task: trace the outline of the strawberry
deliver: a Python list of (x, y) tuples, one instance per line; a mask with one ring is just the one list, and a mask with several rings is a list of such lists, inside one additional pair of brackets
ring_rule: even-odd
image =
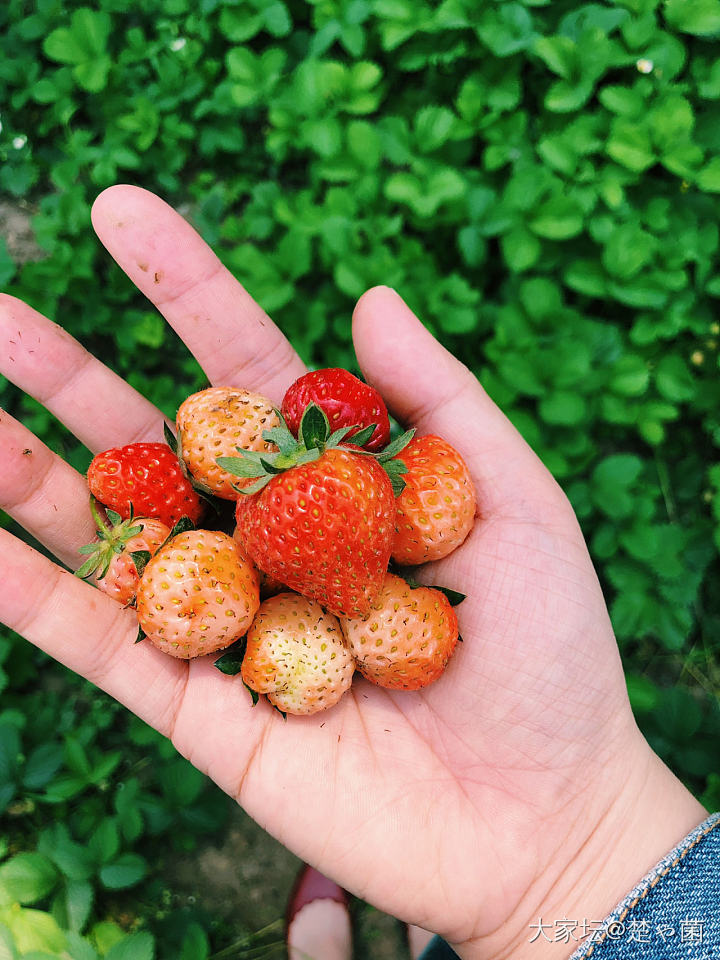
[[(240, 458), (219, 458), (220, 466), (237, 476), (257, 479), (238, 488), (241, 492), (236, 508), (238, 535), (256, 566), (297, 592), (320, 602), (335, 615), (364, 616), (380, 588), (389, 559), (394, 529), (395, 507), (394, 489), (400, 489), (403, 464), (391, 458), (406, 443), (411, 433), (395, 441), (379, 454), (372, 454), (342, 443), (349, 430), (347, 426), (331, 433), (326, 414), (314, 404), (310, 404), (301, 420), (299, 441), (282, 427), (264, 433), (279, 446), (279, 453), (264, 455), (242, 450)], [(366, 439), (373, 429), (371, 424), (361, 432)]]
[[(390, 429), (388, 414), (384, 401), (376, 390), (342, 368), (328, 368), (307, 373), (294, 382), (287, 391), (282, 403), (282, 413), (291, 432), (297, 437), (303, 412), (310, 403), (314, 403), (324, 411), (333, 430), (343, 427), (363, 428), (373, 424), (377, 425), (370, 438), (361, 446), (376, 453), (389, 443)], [(350, 431), (345, 438), (348, 443), (357, 431)]]
[(271, 596), (287, 589), (285, 585), (256, 567), (250, 558), (242, 542), (236, 526), (233, 534), (233, 538), (236, 542), (241, 557), (254, 567), (258, 578), (261, 599), (265, 599)]
[(234, 387), (213, 387), (191, 395), (180, 406), (177, 416), (177, 424), (180, 453), (192, 478), (222, 499), (235, 500), (238, 494), (231, 484), (233, 477), (221, 468), (216, 461), (217, 457), (234, 455), (238, 447), (252, 451), (269, 452), (276, 450), (274, 444), (263, 439), (263, 431), (280, 425), (280, 420), (270, 400), (256, 393)]
[(335, 705), (350, 687), (355, 666), (336, 617), (324, 611), (317, 602), (289, 592), (283, 592), (263, 602), (247, 634), (247, 644), (242, 666), (242, 678), (246, 685), (258, 693), (266, 694), (270, 702), (283, 712), (300, 715), (312, 714)]
[(271, 479), (261, 492), (239, 498), (235, 516), (242, 541), (257, 566), (299, 593), (317, 600), (336, 615), (365, 615), (380, 587), (389, 561), (394, 529), (395, 500), (390, 480), (377, 462), (340, 449), (330, 449), (313, 462), (299, 465)]
[(474, 488), (467, 466), (460, 455), (449, 443), (437, 436), (429, 435), (413, 439), (402, 452), (401, 459), (408, 469), (403, 476), (406, 486), (398, 498), (394, 541), (392, 551), (393, 558), (399, 565), (411, 565), (442, 559), (463, 543), (474, 523), (476, 500)]
[(106, 524), (99, 515), (95, 498), (91, 496), (91, 511), (95, 520), (99, 540), (80, 548), (80, 553), (89, 556), (75, 574), (84, 579), (94, 574), (93, 581), (101, 590), (122, 604), (129, 604), (134, 600), (139, 580), (138, 564), (132, 555), (138, 553), (141, 564), (157, 552), (169, 536), (170, 528), (160, 520), (134, 517), (124, 520), (112, 510), (106, 511), (110, 525)]
[(358, 668), (365, 677), (376, 685), (392, 689), (416, 690), (433, 682), (441, 675), (458, 641), (458, 624), (455, 612), (446, 596), (439, 590), (428, 587), (411, 588), (401, 577), (388, 573), (368, 618), (341, 618), (343, 631)]
[(116, 512), (125, 520), (134, 515), (158, 519), (171, 528), (184, 515), (196, 524), (202, 513), (202, 503), (199, 496), (183, 473), (178, 459), (166, 443), (138, 443), (110, 449), (94, 457), (88, 470), (87, 478), (90, 491), (102, 504)]
[(176, 535), (151, 558), (144, 569), (137, 592), (137, 614), (141, 629), (152, 643), (165, 652), (182, 659), (189, 659), (224, 649), (245, 633), (252, 622), (259, 605), (259, 595), (256, 575), (250, 564), (242, 558), (234, 540), (224, 533), (204, 530), (190, 530)]

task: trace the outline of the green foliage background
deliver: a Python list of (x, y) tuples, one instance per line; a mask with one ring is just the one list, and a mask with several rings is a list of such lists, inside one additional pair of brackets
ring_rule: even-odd
[[(0, 240), (0, 279), (8, 290), (57, 320), (171, 416), (182, 398), (205, 383), (195, 363), (104, 252), (91, 230), (88, 208), (99, 191), (118, 180), (139, 183), (179, 206), (312, 364), (354, 367), (348, 319), (356, 297), (376, 282), (396, 287), (432, 330), (471, 367), (559, 479), (577, 511), (608, 597), (638, 721), (652, 744), (711, 810), (720, 807), (720, 605), (717, 587), (720, 534), (719, 230), (720, 200), (720, 0), (626, 0), (580, 5), (574, 0), (311, 0), (101, 0), (95, 3), (9, 0), (0, 9), (0, 192), (32, 208), (34, 232), (47, 257), (18, 266)], [(48, 925), (43, 950), (60, 956), (60, 937), (93, 933), (72, 956), (153, 956), (152, 933), (98, 927), (116, 890), (128, 890), (135, 914), (157, 933), (163, 918), (132, 899), (132, 889), (152, 871), (152, 842), (194, 843), (197, 832), (221, 829), (223, 801), (148, 733), (9, 634), (0, 639), (0, 804), (10, 825), (0, 880), (0, 945), (11, 942), (15, 902)], [(89, 457), (41, 408), (0, 379), (1, 402), (82, 470)], [(207, 917), (186, 918), (173, 926), (189, 939), (168, 956), (208, 956)], [(174, 782), (191, 786), (199, 818), (182, 822)], [(36, 712), (37, 672), (74, 693), (47, 694)], [(45, 922), (26, 905), (51, 906)], [(78, 844), (91, 850), (78, 866)]]

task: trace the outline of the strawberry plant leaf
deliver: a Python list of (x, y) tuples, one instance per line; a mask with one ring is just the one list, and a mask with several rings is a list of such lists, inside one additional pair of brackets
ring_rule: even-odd
[(137, 551), (132, 551), (131, 556), (138, 574), (141, 577), (147, 564), (151, 558), (151, 553), (146, 550), (141, 550)]
[(416, 429), (412, 428), (398, 437), (386, 446), (382, 451), (375, 455), (377, 459), (380, 463), (384, 463), (389, 460), (397, 456), (410, 442), (416, 433)]
[(182, 533), (195, 529), (195, 525), (187, 516), (183, 516), (178, 520), (161, 546), (161, 548), (171, 541), (175, 537)]
[(214, 666), (223, 673), (230, 676), (235, 676), (240, 672), (246, 648), (246, 636), (243, 636), (226, 650), (218, 659), (214, 661)]
[(309, 403), (304, 412), (300, 424), (299, 435), (306, 449), (321, 448), (325, 445), (330, 435), (329, 421), (324, 411), (316, 403)]
[(270, 482), (272, 476), (264, 476), (256, 480), (255, 483), (249, 485), (241, 488), (233, 484), (233, 488), (239, 493), (246, 495), (251, 495), (260, 491)]
[(234, 476), (245, 478), (256, 478), (262, 475), (263, 469), (261, 462), (249, 458), (233, 457), (219, 457), (215, 460), (221, 468)]
[(445, 595), (448, 600), (453, 607), (458, 605), (466, 599), (466, 595), (460, 592), (444, 587), (433, 584), (431, 588), (437, 590)]
[(275, 465), (270, 457), (263, 457), (260, 462), (264, 470), (267, 474), (277, 475), (283, 473), (284, 471), (283, 467), (279, 467)]
[(401, 495), (406, 485), (402, 475), (408, 472), (407, 467), (401, 460), (392, 460), (382, 464), (382, 465), (390, 480), (394, 494), (397, 497)]
[(345, 441), (346, 443), (362, 447), (370, 440), (378, 425), (374, 423), (359, 430)]
[(163, 432), (165, 441), (174, 453), (177, 455), (179, 451), (178, 440), (165, 420), (163, 423)]
[[(333, 447), (339, 445), (341, 442), (354, 427), (352, 426), (349, 426), (340, 428), (332, 433), (328, 439), (327, 444), (328, 447)], [(355, 442), (354, 437), (352, 441), (348, 440), (347, 442)]]
[(87, 559), (75, 572), (75, 576), (81, 579), (84, 579), (92, 574), (99, 566), (102, 558), (98, 552), (94, 552), (92, 556)]
[(292, 454), (297, 445), (297, 441), (289, 432), (287, 428), (281, 426), (262, 431), (263, 439), (276, 445), (281, 454)]

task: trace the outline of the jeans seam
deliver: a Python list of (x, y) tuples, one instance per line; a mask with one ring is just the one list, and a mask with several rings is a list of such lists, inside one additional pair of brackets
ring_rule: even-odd
[[(720, 827), (720, 818), (716, 820), (708, 826), (686, 847), (679, 853), (677, 857), (652, 879), (639, 895), (630, 903), (626, 906), (615, 922), (623, 922), (627, 916), (637, 905), (671, 870), (675, 868), (686, 855), (690, 851), (713, 830)], [(594, 942), (583, 956), (583, 960), (590, 957), (596, 947), (601, 945), (606, 939), (608, 935), (608, 928), (606, 928), (598, 939)]]

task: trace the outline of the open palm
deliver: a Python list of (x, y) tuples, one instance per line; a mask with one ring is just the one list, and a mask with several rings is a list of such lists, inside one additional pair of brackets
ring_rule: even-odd
[[(472, 535), (450, 558), (422, 571), (423, 578), (467, 593), (459, 612), (462, 640), (444, 676), (425, 691), (392, 693), (372, 686), (357, 676), (350, 693), (329, 713), (285, 721), (265, 703), (253, 708), (240, 679), (220, 675), (210, 657), (187, 663), (169, 658), (147, 643), (135, 646), (135, 615), (0, 529), (0, 620), (102, 688), (173, 740), (178, 750), (233, 797), (276, 838), (349, 889), (388, 912), (440, 932), (469, 957), (480, 942), (501, 950), (527, 938), (527, 922), (555, 891), (560, 905), (577, 851), (592, 843), (599, 823), (613, 820), (625, 782), (637, 782), (637, 769), (653, 763), (632, 721), (617, 651), (599, 585), (572, 510), (556, 483), (469, 372), (436, 342), (393, 291), (378, 287), (361, 298), (353, 319), (357, 360), (400, 421), (443, 436), (462, 452), (475, 479), (479, 513)], [(92, 214), (102, 242), (138, 287), (155, 303), (204, 368), (211, 383), (248, 387), (279, 402), (285, 389), (305, 369), (291, 346), (188, 225), (159, 199), (135, 187), (114, 187), (100, 196)], [(162, 414), (56, 326), (14, 298), (0, 300), (1, 372), (48, 407), (93, 453), (125, 442), (162, 439)], [(84, 479), (9, 416), (0, 412), (0, 505), (66, 565), (77, 566), (77, 549), (94, 535)]]

